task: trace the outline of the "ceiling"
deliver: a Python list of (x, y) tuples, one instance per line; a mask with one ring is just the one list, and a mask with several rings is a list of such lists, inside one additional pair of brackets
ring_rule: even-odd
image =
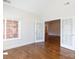
[(24, 11), (32, 13), (40, 15), (47, 17), (48, 15), (50, 19), (52, 17), (58, 18), (57, 17), (65, 16), (69, 16), (74, 15), (74, 1), (76, 0), (7, 0), (11, 2), (12, 3), (8, 3), (4, 2), (4, 4), (7, 4), (13, 7), (18, 8), (22, 10), (26, 10)]
[[(17, 8), (19, 8), (23, 10), (25, 10), (29, 12), (40, 14), (41, 13), (44, 11), (48, 8), (48, 6), (53, 3), (54, 5), (53, 0), (7, 0), (10, 1), (11, 3), (6, 3), (7, 4)], [(55, 1), (54, 1), (55, 2)], [(4, 3), (5, 3), (5, 2)]]

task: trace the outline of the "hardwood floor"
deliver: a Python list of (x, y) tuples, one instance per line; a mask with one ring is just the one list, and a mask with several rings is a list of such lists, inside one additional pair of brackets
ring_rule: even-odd
[(33, 44), (27, 45), (20, 47), (8, 50), (7, 49), (8, 55), (4, 55), (4, 57), (3, 55), (4, 59), (75, 59), (74, 56), (75, 58), (74, 53), (75, 55), (74, 51), (72, 51), (68, 49), (60, 47), (60, 42), (59, 44), (60, 40), (58, 39), (52, 39), (54, 40), (51, 39), (46, 42), (45, 43), (43, 42)]

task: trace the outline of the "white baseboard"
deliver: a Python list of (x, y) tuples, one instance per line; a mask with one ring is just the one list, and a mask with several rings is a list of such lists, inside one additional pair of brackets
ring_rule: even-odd
[(63, 44), (60, 46), (71, 50), (75, 50), (76, 49), (71, 46), (69, 46), (67, 45)]
[(8, 52), (3, 52), (3, 55), (8, 55)]
[(10, 49), (19, 47), (30, 44), (35, 43), (33, 42), (28, 42), (24, 43), (18, 44), (6, 46), (3, 48), (4, 51)]
[(30, 42), (25, 42), (16, 44), (8, 45), (4, 45), (5, 47), (3, 49), (4, 51), (10, 49), (19, 47), (30, 44), (38, 42), (44, 42), (44, 40), (40, 40), (42, 39)]
[(44, 40), (43, 40), (39, 39), (41, 40), (37, 40), (34, 42), (44, 42)]

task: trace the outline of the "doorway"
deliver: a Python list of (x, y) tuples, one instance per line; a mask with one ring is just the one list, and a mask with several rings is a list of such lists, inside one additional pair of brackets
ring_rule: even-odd
[(56, 41), (57, 44), (60, 45), (60, 19), (56, 19), (58, 20), (46, 21), (45, 24), (45, 42), (49, 42)]

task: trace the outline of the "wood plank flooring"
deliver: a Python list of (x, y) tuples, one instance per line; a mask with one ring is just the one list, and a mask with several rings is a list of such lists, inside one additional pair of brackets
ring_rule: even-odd
[(51, 38), (50, 40), (44, 43), (45, 42), (36, 43), (28, 45), (27, 45), (20, 47), (8, 50), (7, 49), (8, 55), (4, 55), (4, 57), (3, 55), (4, 59), (75, 59), (74, 53), (75, 55), (74, 51), (72, 51), (68, 49), (60, 47), (60, 43), (58, 42), (61, 40), (57, 39), (53, 39), (53, 41)]

